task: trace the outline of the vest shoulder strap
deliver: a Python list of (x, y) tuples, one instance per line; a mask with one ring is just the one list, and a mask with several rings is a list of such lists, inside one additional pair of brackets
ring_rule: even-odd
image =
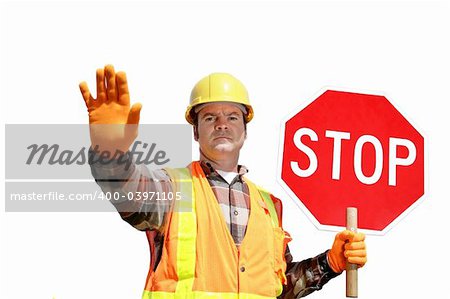
[[(271, 217), (273, 226), (279, 228), (280, 224), (276, 208), (271, 196), (270, 192), (259, 186), (256, 186), (267, 207)], [(189, 168), (175, 168), (173, 169), (167, 168), (165, 169), (174, 180), (175, 177), (179, 184), (182, 183), (186, 183), (191, 182), (192, 184), (192, 179)]]
[(272, 223), (274, 227), (278, 227), (280, 226), (277, 212), (273, 200), (272, 202), (271, 194), (266, 190), (258, 186), (257, 185), (258, 190), (266, 205), (269, 211), (272, 221)]

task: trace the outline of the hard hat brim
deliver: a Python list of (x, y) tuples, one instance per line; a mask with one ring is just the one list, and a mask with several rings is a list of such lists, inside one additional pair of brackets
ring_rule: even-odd
[[(211, 102), (207, 103), (199, 104), (197, 105), (188, 107), (185, 114), (185, 118), (188, 123), (192, 125), (195, 125), (195, 120), (198, 113), (198, 112), (199, 111), (195, 112), (195, 107), (201, 105), (209, 104), (215, 102)], [(247, 123), (251, 121), (253, 119), (254, 113), (252, 106), (243, 104), (239, 104), (234, 102), (221, 101), (217, 101), (217, 102), (221, 102), (235, 104), (244, 106), (246, 111), (243, 111), (244, 117), (245, 122)]]

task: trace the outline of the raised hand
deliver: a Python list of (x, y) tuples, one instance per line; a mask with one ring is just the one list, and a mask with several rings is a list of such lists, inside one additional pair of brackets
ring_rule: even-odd
[(90, 133), (92, 146), (100, 151), (109, 151), (112, 155), (117, 151), (126, 152), (130, 146), (138, 135), (138, 126), (142, 105), (137, 103), (130, 107), (130, 99), (127, 80), (125, 72), (121, 72), (115, 73), (113, 65), (108, 65), (103, 69), (97, 69), (96, 75), (97, 89), (97, 98), (93, 99), (86, 82), (79, 83), (79, 86), (89, 114)]

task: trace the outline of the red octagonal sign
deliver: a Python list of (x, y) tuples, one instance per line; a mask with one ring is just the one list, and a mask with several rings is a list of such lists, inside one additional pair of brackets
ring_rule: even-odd
[(281, 154), (281, 179), (291, 196), (299, 199), (319, 227), (328, 227), (345, 226), (345, 212), (347, 207), (358, 207), (358, 225), (360, 229), (384, 233), (400, 215), (413, 206), (424, 193), (424, 138), (388, 100), (385, 96), (330, 90), (326, 90), (310, 104), (288, 119), (283, 125), (283, 138)]

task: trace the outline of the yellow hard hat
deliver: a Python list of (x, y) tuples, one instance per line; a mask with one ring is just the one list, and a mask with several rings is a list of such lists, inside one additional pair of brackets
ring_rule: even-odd
[(207, 103), (218, 102), (228, 102), (245, 105), (246, 111), (244, 118), (246, 123), (250, 122), (254, 114), (253, 109), (249, 102), (247, 89), (245, 87), (238, 79), (231, 75), (226, 73), (212, 73), (199, 81), (194, 87), (191, 93), (190, 99), (190, 103), (186, 110), (185, 117), (188, 123), (194, 125), (194, 121), (195, 113), (193, 109), (196, 106)]

